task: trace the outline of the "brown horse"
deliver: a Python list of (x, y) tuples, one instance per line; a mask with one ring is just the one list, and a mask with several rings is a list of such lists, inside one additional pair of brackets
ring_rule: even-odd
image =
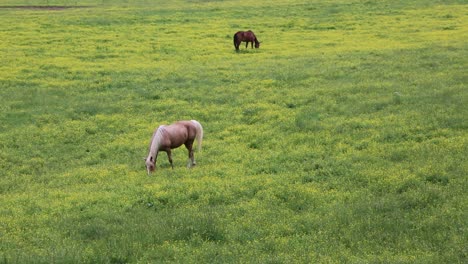
[(260, 47), (260, 43), (253, 32), (250, 30), (248, 31), (238, 31), (238, 32), (234, 34), (233, 40), (234, 44), (236, 50), (239, 50), (239, 45), (240, 47), (241, 42), (246, 42), (246, 49), (248, 46), (249, 42), (251, 42), (251, 48), (253, 48), (253, 44), (255, 43), (255, 48), (259, 48)]
[(165, 151), (167, 155), (172, 168), (173, 168), (173, 164), (171, 152), (171, 149), (177, 148), (184, 144), (189, 153), (189, 162), (187, 166), (190, 168), (196, 164), (195, 162), (194, 155), (192, 148), (194, 140), (196, 139), (198, 144), (198, 149), (200, 152), (203, 135), (203, 129), (200, 123), (194, 119), (190, 121), (179, 121), (170, 125), (162, 125), (157, 128), (152, 137), (150, 145), (149, 153), (146, 159), (146, 166), (148, 175), (155, 170), (157, 157), (159, 151)]

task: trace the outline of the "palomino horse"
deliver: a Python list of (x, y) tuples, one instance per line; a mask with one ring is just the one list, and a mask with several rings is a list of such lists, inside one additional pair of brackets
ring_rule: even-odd
[(240, 47), (241, 42), (246, 42), (246, 49), (248, 46), (249, 42), (251, 42), (251, 48), (253, 48), (254, 41), (255, 43), (255, 48), (259, 48), (260, 44), (255, 35), (251, 30), (247, 31), (238, 31), (238, 32), (234, 34), (233, 40), (234, 44), (236, 50), (239, 50), (239, 45)]
[(162, 125), (157, 128), (152, 137), (150, 145), (149, 153), (146, 159), (146, 166), (148, 175), (155, 170), (157, 157), (159, 151), (165, 151), (167, 155), (172, 168), (173, 168), (173, 164), (171, 152), (171, 149), (177, 148), (184, 144), (187, 149), (188, 149), (189, 159), (188, 167), (192, 167), (196, 164), (192, 147), (195, 139), (197, 140), (198, 146), (198, 151), (200, 151), (203, 137), (203, 129), (200, 123), (194, 119), (190, 121), (179, 121), (170, 125)]

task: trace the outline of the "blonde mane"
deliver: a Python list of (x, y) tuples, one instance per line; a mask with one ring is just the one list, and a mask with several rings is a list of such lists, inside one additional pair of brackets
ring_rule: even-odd
[(152, 163), (153, 161), (153, 164), (155, 160), (154, 160), (160, 144), (162, 136), (163, 129), (164, 125), (160, 125), (154, 133), (150, 144), (150, 148), (148, 156), (146, 160), (147, 162), (150, 161), (151, 157), (153, 157)]

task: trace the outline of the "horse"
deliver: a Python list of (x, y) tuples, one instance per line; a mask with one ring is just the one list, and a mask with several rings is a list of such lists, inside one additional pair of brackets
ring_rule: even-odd
[(238, 50), (241, 43), (242, 42), (246, 42), (246, 49), (248, 46), (249, 42), (251, 42), (251, 48), (253, 48), (254, 41), (255, 43), (255, 48), (259, 48), (260, 47), (260, 43), (253, 32), (250, 30), (248, 31), (238, 31), (238, 32), (234, 34), (233, 40), (235, 49)]
[(174, 168), (172, 159), (171, 150), (180, 147), (183, 143), (188, 151), (189, 159), (187, 167), (189, 168), (197, 164), (196, 163), (194, 158), (193, 143), (196, 138), (198, 146), (198, 151), (200, 151), (203, 137), (203, 127), (198, 121), (194, 120), (188, 121), (179, 121), (169, 125), (160, 125), (153, 134), (149, 148), (149, 153), (145, 161), (148, 175), (155, 171), (157, 157), (159, 151), (166, 151), (172, 169)]

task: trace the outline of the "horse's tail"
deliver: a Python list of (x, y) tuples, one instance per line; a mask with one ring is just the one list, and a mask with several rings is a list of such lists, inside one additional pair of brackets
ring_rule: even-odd
[(197, 145), (198, 151), (201, 151), (203, 135), (203, 128), (201, 124), (198, 121), (194, 120), (190, 120), (195, 124), (196, 130), (196, 135)]
[(237, 34), (238, 33), (234, 34), (233, 40), (234, 46), (237, 50), (237, 43), (238, 41), (237, 40), (238, 36), (237, 38)]

